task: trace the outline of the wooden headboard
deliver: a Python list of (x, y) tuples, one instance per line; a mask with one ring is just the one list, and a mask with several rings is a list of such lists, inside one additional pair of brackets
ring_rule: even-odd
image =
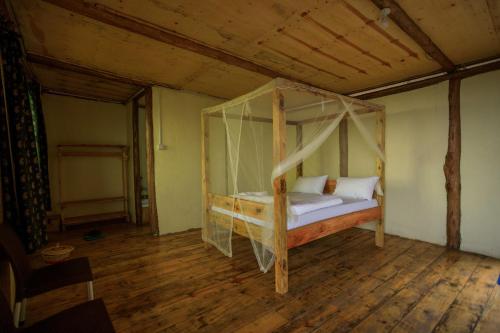
[(328, 179), (325, 185), (324, 192), (326, 194), (330, 194), (334, 192), (336, 185), (336, 180), (334, 179)]

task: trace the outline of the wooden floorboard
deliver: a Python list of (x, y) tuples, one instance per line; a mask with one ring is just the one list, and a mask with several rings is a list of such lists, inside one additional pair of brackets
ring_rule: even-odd
[[(289, 251), (290, 292), (282, 296), (274, 293), (274, 273), (260, 273), (249, 241), (240, 237), (233, 238), (233, 258), (227, 258), (214, 248), (205, 249), (198, 230), (157, 237), (151, 236), (148, 228), (120, 224), (102, 227), (106, 237), (97, 241), (87, 242), (82, 239), (85, 229), (73, 230), (51, 236), (52, 242), (58, 241), (76, 246), (74, 256), (89, 256), (95, 278), (95, 295), (104, 299), (117, 332), (432, 332), (500, 332), (500, 286), (496, 284), (500, 270), (500, 261), (482, 256), (447, 250), (441, 246), (387, 235), (385, 248), (381, 249), (374, 246), (374, 232), (360, 229), (350, 229)], [(28, 302), (28, 324), (86, 300), (85, 285), (77, 285), (36, 297)], [(34, 254), (33, 262), (39, 266), (42, 260)]]

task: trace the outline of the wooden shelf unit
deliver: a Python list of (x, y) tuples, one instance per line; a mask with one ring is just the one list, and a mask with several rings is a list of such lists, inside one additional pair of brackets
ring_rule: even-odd
[[(130, 220), (129, 212), (128, 191), (128, 146), (124, 145), (82, 144), (62, 144), (57, 146), (58, 167), (59, 203), (63, 227), (69, 225), (76, 225), (94, 222), (117, 219), (125, 219), (128, 223)], [(121, 171), (122, 177), (122, 196), (91, 198), (87, 198), (75, 200), (65, 200), (63, 196), (62, 161), (65, 158), (80, 158), (80, 157), (103, 158), (116, 158), (121, 159), (122, 163)], [(107, 203), (111, 202), (123, 202), (123, 209), (119, 211), (67, 217), (65, 215), (64, 210), (71, 206), (81, 205)]]
[(113, 212), (109, 213), (105, 213), (88, 215), (69, 217), (63, 219), (63, 224), (67, 226), (68, 225), (76, 225), (95, 222), (118, 219), (122, 218), (127, 219), (128, 217), (128, 213), (120, 212)]

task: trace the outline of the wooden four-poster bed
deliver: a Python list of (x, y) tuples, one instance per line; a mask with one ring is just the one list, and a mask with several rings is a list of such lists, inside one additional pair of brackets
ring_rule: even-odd
[[(284, 295), (288, 290), (288, 249), (300, 246), (331, 234), (372, 221), (377, 221), (375, 233), (375, 245), (382, 248), (384, 244), (384, 196), (373, 194), (378, 204), (376, 206), (325, 219), (320, 220), (289, 230), (287, 223), (287, 187), (285, 175), (277, 177), (273, 180), (273, 206), (266, 205), (255, 201), (240, 199), (236, 200), (233, 196), (218, 195), (210, 192), (210, 183), (208, 165), (209, 158), (208, 154), (209, 140), (208, 119), (213, 116), (220, 117), (213, 109), (207, 109), (202, 112), (201, 120), (202, 126), (202, 187), (204, 214), (203, 223), (211, 222), (227, 228), (233, 227), (233, 232), (250, 239), (249, 230), (253, 239), (260, 242), (273, 242), (265, 245), (274, 248), (275, 260), (275, 291)], [(376, 121), (376, 142), (381, 152), (385, 152), (385, 110), (383, 106), (349, 97), (344, 96), (314, 87), (280, 78), (274, 80), (278, 82), (272, 92), (272, 119), (265, 119), (253, 118), (252, 121), (272, 122), (273, 132), (273, 164), (278, 165), (286, 156), (286, 125), (295, 125), (298, 134), (302, 132), (302, 125), (315, 121), (313, 118), (297, 122), (286, 120), (287, 111), (284, 107), (284, 97), (279, 87), (285, 86), (289, 89), (305, 92), (331, 100), (341, 98), (357, 107), (356, 114), (375, 113)], [(259, 239), (259, 230), (262, 226), (246, 222), (238, 217), (232, 217), (232, 224), (228, 222), (218, 210), (232, 211), (236, 214), (244, 214), (250, 218), (265, 221), (267, 216), (273, 216), (274, 230), (274, 240)], [(376, 172), (379, 179), (380, 188), (384, 191), (385, 177), (385, 163), (380, 157), (376, 157)], [(335, 190), (336, 180), (328, 180), (325, 186), (324, 193), (331, 193)], [(297, 177), (302, 176), (303, 172), (303, 166), (301, 162), (297, 167)], [(301, 135), (297, 135), (297, 146), (302, 146)]]

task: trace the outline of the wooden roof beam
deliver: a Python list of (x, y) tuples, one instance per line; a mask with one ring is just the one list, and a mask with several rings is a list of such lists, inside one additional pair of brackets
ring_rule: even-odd
[(68, 71), (86, 75), (107, 80), (124, 84), (127, 84), (139, 87), (146, 87), (154, 83), (134, 79), (126, 77), (106, 71), (86, 67), (58, 60), (54, 58), (28, 52), (26, 55), (28, 62), (35, 64), (44, 66), (56, 69)]
[(117, 12), (107, 6), (89, 1), (71, 0), (42, 0), (44, 1), (72, 12), (115, 27), (134, 33), (186, 50), (238, 67), (272, 78), (279, 77), (289, 78), (289, 76), (223, 51), (184, 37), (171, 31), (154, 26)]
[(71, 91), (64, 89), (60, 89), (42, 88), (42, 94), (49, 94), (61, 96), (70, 97), (87, 100), (101, 102), (119, 104), (125, 104), (125, 101), (118, 100), (109, 98), (104, 98), (104, 97), (85, 94), (83, 94), (76, 92)]
[(409, 36), (432, 58), (441, 65), (442, 69), (447, 72), (451, 72), (455, 70), (455, 65), (438, 47), (430, 38), (409, 16), (399, 5), (395, 0), (371, 0), (380, 9), (386, 8), (390, 9), (389, 17)]
[(409, 82), (406, 80), (390, 84), (385, 87), (383, 86), (376, 87), (363, 91), (350, 93), (346, 95), (359, 99), (364, 100), (386, 96), (417, 89), (432, 85), (455, 78), (459, 78), (462, 79), (496, 70), (500, 70), (500, 58), (497, 58), (490, 61), (471, 64), (463, 69), (459, 69), (452, 73), (436, 73), (427, 77), (417, 78)]

